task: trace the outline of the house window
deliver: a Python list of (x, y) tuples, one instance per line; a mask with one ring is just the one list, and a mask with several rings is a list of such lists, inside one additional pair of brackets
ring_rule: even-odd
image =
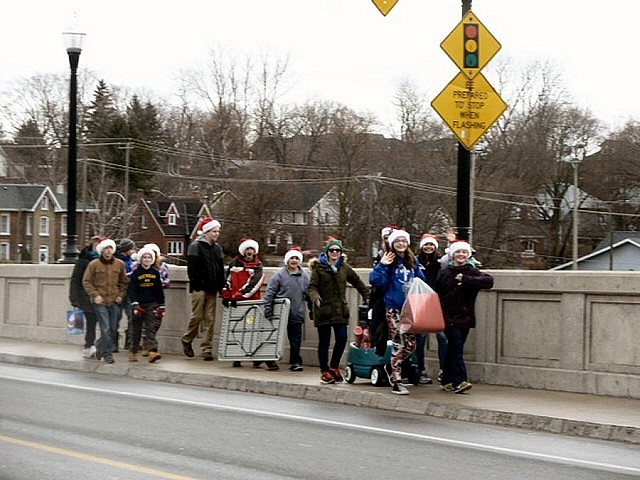
[(10, 234), (10, 216), (7, 214), (4, 214), (0, 215), (0, 234)]
[(48, 236), (49, 234), (49, 218), (45, 216), (41, 216), (40, 218), (39, 235), (44, 236)]
[(146, 215), (142, 215), (141, 218), (141, 227), (142, 229), (146, 229), (148, 228), (147, 223), (147, 219)]
[(49, 198), (46, 196), (45, 195), (42, 199), (41, 204), (41, 210), (49, 210)]
[(306, 216), (304, 212), (295, 212), (293, 215), (293, 223), (296, 224), (306, 224)]
[(182, 255), (184, 251), (184, 242), (180, 241), (169, 241), (168, 244), (168, 255)]
[(267, 241), (269, 247), (276, 247), (277, 245), (277, 235), (275, 231), (276, 230), (271, 230), (269, 233)]
[(177, 215), (172, 213), (170, 214), (168, 214), (168, 224), (171, 225), (176, 225), (177, 223)]
[(62, 236), (66, 236), (67, 234), (67, 215), (62, 215), (61, 218), (61, 222), (60, 231)]
[(32, 234), (32, 216), (28, 216), (26, 219), (26, 235), (31, 236)]
[(7, 242), (4, 242), (0, 243), (0, 260), (10, 260), (10, 244)]

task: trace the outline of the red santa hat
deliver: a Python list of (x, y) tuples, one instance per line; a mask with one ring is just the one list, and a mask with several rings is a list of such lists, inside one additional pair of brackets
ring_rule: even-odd
[(99, 242), (96, 247), (96, 250), (100, 256), (104, 248), (111, 247), (115, 253), (116, 248), (116, 244), (115, 241), (109, 238), (101, 238)]
[(422, 247), (426, 244), (430, 244), (434, 245), (435, 249), (437, 250), (439, 246), (437, 239), (437, 237), (433, 235), (426, 233), (422, 235), (419, 245), (419, 248), (422, 249)]
[(238, 247), (238, 251), (240, 254), (244, 256), (247, 248), (253, 248), (256, 254), (259, 252), (259, 246), (258, 242), (252, 239), (248, 238), (245, 239), (241, 239), (241, 242)]
[(199, 225), (198, 234), (204, 234), (210, 231), (215, 228), (219, 228), (221, 227), (221, 223), (213, 218), (208, 217), (201, 220)]
[(296, 257), (302, 262), (303, 260), (303, 254), (300, 248), (298, 247), (294, 247), (287, 251), (284, 257), (284, 261), (285, 265), (289, 263), (288, 262), (291, 258)]
[(383, 240), (385, 236), (388, 237), (394, 230), (398, 230), (399, 229), (398, 227), (393, 225), (389, 225), (381, 229), (381, 237)]

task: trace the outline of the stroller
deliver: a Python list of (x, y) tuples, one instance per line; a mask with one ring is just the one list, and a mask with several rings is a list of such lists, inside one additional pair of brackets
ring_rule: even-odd
[[(350, 342), (347, 363), (344, 373), (345, 380), (351, 384), (355, 382), (357, 378), (368, 378), (374, 386), (382, 386), (389, 385), (389, 381), (385, 366), (390, 370), (392, 342), (387, 340), (387, 347), (384, 356), (379, 356), (371, 341), (369, 325), (371, 312), (368, 305), (359, 305), (358, 310), (358, 325), (354, 328), (355, 341)], [(402, 366), (402, 378), (415, 385), (419, 385), (420, 373), (417, 364), (417, 360), (414, 353)]]

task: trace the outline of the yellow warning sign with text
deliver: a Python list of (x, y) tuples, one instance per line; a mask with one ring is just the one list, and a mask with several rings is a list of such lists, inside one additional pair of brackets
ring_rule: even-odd
[(431, 103), (434, 109), (449, 127), (461, 143), (470, 150), (497, 120), (507, 108), (506, 104), (492, 86), (480, 72), (471, 80), (464, 73), (458, 73), (454, 79), (449, 83)]

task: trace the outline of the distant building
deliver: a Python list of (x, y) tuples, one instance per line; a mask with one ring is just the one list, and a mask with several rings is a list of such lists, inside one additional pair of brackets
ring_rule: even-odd
[[(592, 271), (607, 270), (613, 270), (640, 271), (640, 233), (636, 232), (614, 232), (609, 236), (604, 238), (593, 252), (577, 259), (578, 270)], [(574, 262), (569, 262), (550, 269), (553, 270), (571, 270)]]

